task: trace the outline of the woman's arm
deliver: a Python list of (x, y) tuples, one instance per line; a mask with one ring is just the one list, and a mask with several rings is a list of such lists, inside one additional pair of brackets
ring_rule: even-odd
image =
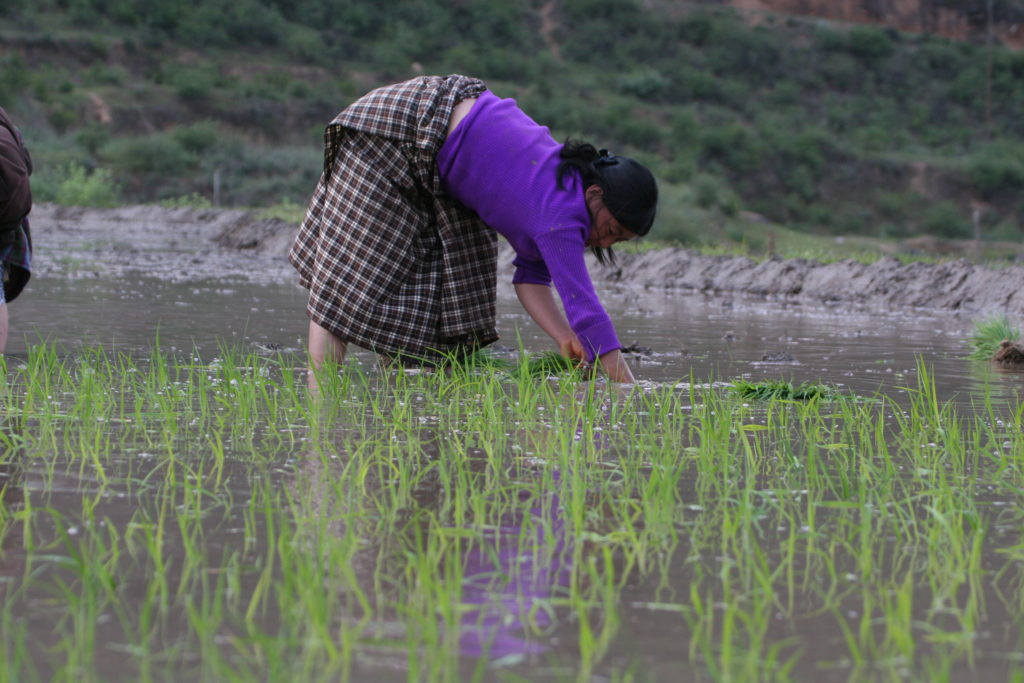
[[(514, 285), (518, 297), (523, 306), (538, 325), (558, 343), (561, 355), (576, 360), (586, 360), (582, 345), (571, 329), (565, 317), (555, 302), (550, 286), (528, 283), (519, 283)], [(623, 355), (618, 348), (600, 356), (601, 365), (611, 381), (623, 383), (634, 383), (635, 379)]]
[(531, 283), (518, 283), (513, 286), (521, 303), (531, 317), (559, 346), (560, 353), (565, 357), (576, 360), (586, 360), (582, 345), (570, 328), (569, 324), (562, 312), (555, 302), (550, 286)]

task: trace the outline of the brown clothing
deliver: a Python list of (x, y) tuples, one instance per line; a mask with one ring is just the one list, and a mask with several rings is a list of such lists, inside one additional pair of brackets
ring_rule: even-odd
[(13, 301), (20, 293), (30, 277), (32, 247), (28, 215), (32, 206), (32, 197), (29, 177), (32, 172), (32, 160), (19, 132), (4, 110), (0, 107), (0, 271), (3, 275), (3, 287), (4, 299), (8, 302)]
[(32, 198), (29, 180), (32, 169), (31, 159), (19, 132), (4, 110), (0, 107), (0, 234), (14, 229), (30, 211), (32, 204)]

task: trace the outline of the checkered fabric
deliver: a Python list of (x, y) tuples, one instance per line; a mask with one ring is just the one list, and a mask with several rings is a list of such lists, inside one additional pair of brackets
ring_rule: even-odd
[(443, 355), (495, 342), (496, 233), (477, 217), (443, 192), (434, 157), (443, 144), (452, 110), (460, 100), (479, 95), (487, 87), (477, 79), (454, 75), (424, 77), (374, 90), (343, 110), (326, 128), (324, 171), (289, 255), (302, 285), (311, 291), (307, 311), (312, 320), (342, 339), (384, 354), (435, 360)]

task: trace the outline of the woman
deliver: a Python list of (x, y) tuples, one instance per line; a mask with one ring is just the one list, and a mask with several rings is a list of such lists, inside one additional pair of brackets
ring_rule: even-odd
[[(558, 144), (546, 129), (525, 116), (512, 100), (497, 98), (477, 79), (454, 75), (425, 77), (374, 90), (341, 112), (326, 129), (324, 171), (289, 257), (309, 291), (309, 349), (313, 370), (329, 359), (341, 361), (350, 342), (390, 356), (429, 361), (495, 341), (496, 232), (502, 234), (516, 250), (514, 285), (521, 303), (537, 324), (555, 340), (563, 356), (599, 362), (613, 382), (634, 381), (609, 318), (598, 300), (582, 257), (587, 246), (603, 254), (612, 244), (647, 233), (653, 223), (658, 191), (652, 173), (631, 159), (606, 155), (583, 143)], [(554, 283), (567, 315), (556, 306), (549, 284)]]

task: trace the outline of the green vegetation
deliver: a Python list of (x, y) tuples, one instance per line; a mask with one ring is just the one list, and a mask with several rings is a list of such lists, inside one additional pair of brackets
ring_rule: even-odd
[(826, 385), (806, 382), (794, 387), (793, 383), (782, 380), (766, 380), (758, 382), (752, 382), (744, 380), (738, 380), (732, 384), (732, 390), (742, 397), (763, 400), (780, 400), (803, 401), (821, 400), (826, 401), (836, 400), (839, 396), (839, 392), (833, 387)]
[(47, 201), (65, 205), (93, 207), (111, 207), (117, 205), (120, 193), (109, 169), (103, 168), (86, 169), (76, 161), (54, 168), (44, 168), (33, 176), (32, 183), (33, 193), (35, 201)]
[(748, 402), (734, 391), (695, 383), (646, 387), (625, 395), (598, 382), (516, 380), (504, 372), (362, 373), (355, 364), (324, 370), (322, 403), (307, 400), (302, 372), (291, 360), (225, 351), (211, 361), (156, 352), (139, 359), (88, 348), (66, 356), (42, 344), (4, 370), (2, 449), (0, 668), (4, 680), (373, 680), (401, 676), (419, 680), (669, 680), (684, 670), (707, 671), (709, 679), (782, 681), (830, 676), (847, 680), (967, 680), (983, 673), (1011, 681), (1024, 674), (1018, 657), (1024, 588), (1020, 531), (1024, 513), (1024, 408), (983, 401), (967, 416), (940, 402), (925, 367), (919, 385), (897, 399)]
[[(655, 168), (671, 205), (656, 229), (656, 236), (686, 244), (743, 242), (752, 223), (736, 216), (749, 211), (805, 233), (896, 239), (923, 233), (947, 239), (972, 239), (977, 228), (985, 240), (1021, 241), (1020, 192), (1024, 183), (1024, 55), (997, 47), (992, 52), (990, 99), (986, 47), (868, 27), (847, 27), (766, 15), (754, 26), (737, 14), (696, 3), (640, 3), (633, 0), (559, 0), (543, 8), (527, 0), (448, 3), (432, 0), (398, 3), (249, 0), (238, 2), (168, 0), (157, 9), (139, 0), (19, 0), (0, 7), (0, 102), (22, 121), (41, 169), (79, 167), (106, 172), (121, 201), (152, 201), (197, 193), (212, 199), (215, 174), (223, 204), (261, 206), (287, 201), (303, 206), (319, 176), (322, 126), (344, 105), (373, 86), (425, 73), (463, 72), (481, 76), (501, 95), (518, 97), (525, 110), (561, 137), (577, 136), (641, 157)], [(997, 3), (1000, 17), (1022, 12), (1017, 2)], [(689, 211), (705, 216), (697, 225), (677, 219)], [(970, 201), (984, 202), (976, 217)], [(43, 198), (64, 201), (49, 190)]]
[(983, 360), (991, 360), (1003, 340), (1016, 341), (1020, 339), (1021, 333), (1019, 328), (1014, 327), (1007, 316), (1003, 315), (975, 322), (975, 331), (968, 340), (971, 351), (968, 358)]
[(452, 359), (451, 365), (463, 372), (495, 372), (507, 374), (509, 378), (520, 380), (541, 380), (553, 377), (576, 380), (584, 380), (592, 377), (586, 366), (577, 364), (562, 356), (558, 352), (552, 351), (537, 353), (530, 353), (521, 350), (518, 363), (514, 363), (498, 356), (488, 349), (476, 351), (463, 359)]

